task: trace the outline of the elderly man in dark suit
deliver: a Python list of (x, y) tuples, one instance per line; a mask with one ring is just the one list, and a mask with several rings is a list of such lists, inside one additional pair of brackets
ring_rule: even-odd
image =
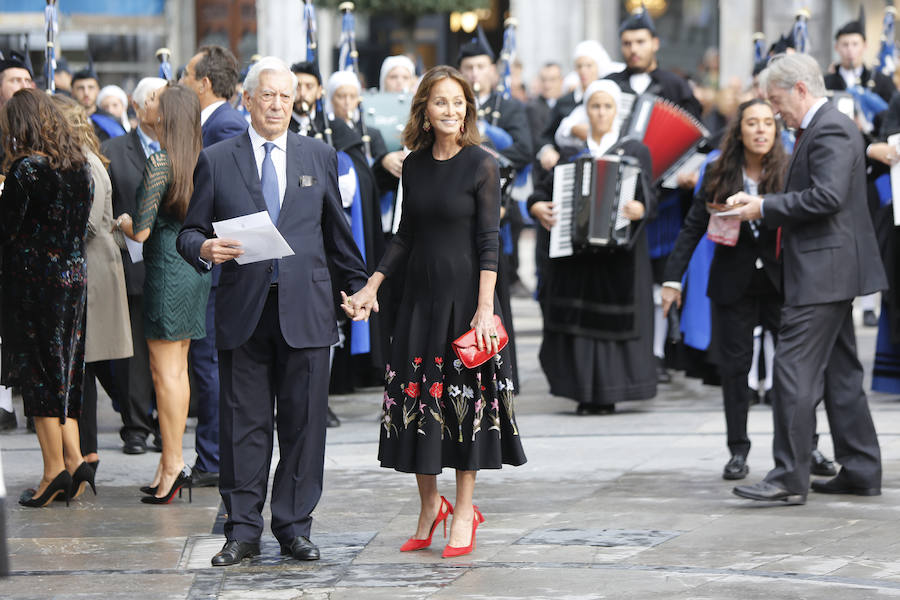
[[(267, 56), (253, 66), (245, 79), (243, 98), (252, 118), (248, 132), (202, 150), (194, 174), (194, 193), (176, 248), (201, 273), (223, 262), (216, 301), (216, 345), (219, 351), (220, 398), (220, 492), (228, 515), (225, 527), (226, 544), (212, 560), (214, 566), (232, 565), (258, 552), (276, 421), (280, 456), (271, 493), (272, 530), (283, 552), (299, 560), (318, 560), (320, 550), (310, 541), (311, 515), (322, 493), (329, 347), (338, 340), (329, 262), (345, 288), (355, 292), (363, 287), (368, 276), (343, 212), (338, 185), (336, 152), (321, 142), (287, 131), (298, 80), (282, 60)], [(239, 264), (233, 260), (244, 253), (237, 241), (213, 237), (213, 222), (266, 211), (295, 254), (281, 259)]]
[[(206, 308), (206, 338), (191, 341), (189, 359), (192, 375), (192, 390), (197, 406), (197, 425), (195, 437), (196, 460), (191, 472), (192, 486), (218, 486), (219, 462), (219, 390), (218, 363), (215, 342), (215, 300), (221, 268), (215, 267), (212, 274), (212, 284)], [(200, 47), (185, 67), (181, 82), (196, 93), (200, 102), (202, 144), (204, 148), (246, 132), (248, 125), (246, 119), (227, 101), (234, 95), (239, 78), (238, 62), (229, 50), (215, 44)]]
[[(122, 251), (133, 343), (133, 357), (97, 365), (96, 374), (106, 390), (119, 406), (123, 423), (120, 435), (123, 441), (123, 452), (127, 454), (141, 454), (146, 452), (148, 435), (157, 428), (151, 416), (153, 408), (153, 387), (149, 364), (149, 352), (143, 328), (143, 308), (144, 262), (132, 262), (128, 251)], [(111, 138), (102, 143), (101, 150), (111, 160), (108, 168), (112, 186), (113, 214), (137, 214), (137, 191), (141, 181), (147, 157), (160, 149), (152, 123), (147, 120), (146, 102), (150, 94), (166, 86), (166, 81), (155, 76), (140, 80), (132, 95), (132, 102), (140, 124), (126, 135)], [(160, 440), (157, 434), (157, 445)]]
[(794, 504), (805, 504), (809, 484), (811, 443), (815, 425), (815, 405), (823, 396), (837, 459), (842, 468), (832, 480), (812, 482), (812, 490), (822, 493), (866, 495), (880, 495), (882, 469), (879, 444), (863, 387), (863, 369), (858, 359), (852, 313), (852, 298), (885, 289), (887, 285), (866, 203), (865, 157), (862, 138), (854, 123), (826, 101), (823, 77), (816, 62), (806, 54), (776, 55), (761, 76), (761, 87), (788, 127), (796, 128), (798, 137), (786, 177), (785, 192), (757, 197), (741, 192), (729, 198), (728, 203), (737, 207), (741, 220), (761, 219), (770, 230), (778, 227), (783, 259), (784, 298), (774, 379), (774, 467), (760, 483), (734, 487), (734, 494), (748, 499)]

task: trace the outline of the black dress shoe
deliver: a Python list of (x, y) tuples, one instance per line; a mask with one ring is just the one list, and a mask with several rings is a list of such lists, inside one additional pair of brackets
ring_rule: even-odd
[(294, 559), (304, 561), (320, 560), (320, 552), (318, 547), (305, 536), (298, 536), (292, 540), (289, 545), (281, 544), (281, 555), (291, 555)]
[(219, 483), (219, 473), (207, 472), (195, 468), (192, 470), (191, 481), (193, 487), (217, 487)]
[(811, 483), (811, 488), (814, 492), (829, 494), (842, 494), (864, 496), (876, 496), (881, 495), (881, 491), (880, 487), (867, 488), (854, 486), (842, 480), (840, 476), (838, 476), (826, 481), (816, 480)]
[(765, 481), (761, 481), (756, 484), (737, 486), (733, 489), (733, 493), (739, 497), (766, 502), (781, 502), (791, 505), (802, 505), (806, 503), (806, 498), (805, 494), (794, 494), (780, 487)]
[(125, 436), (122, 450), (124, 454), (134, 455), (146, 453), (147, 449), (145, 439), (140, 434), (130, 433)]
[(742, 455), (737, 454), (732, 456), (724, 468), (723, 473), (723, 479), (728, 480), (737, 480), (745, 478), (749, 472), (749, 468), (746, 463), (746, 457)]
[(834, 463), (825, 457), (819, 449), (813, 449), (811, 456), (811, 465), (810, 470), (811, 474), (819, 476), (834, 477), (837, 473)]
[(582, 416), (589, 415), (609, 415), (615, 413), (615, 404), (599, 404), (579, 403), (576, 409), (576, 415)]
[(341, 425), (341, 421), (333, 411), (327, 406), (326, 427), (331, 428), (338, 427)]
[(211, 560), (212, 566), (227, 566), (240, 563), (243, 559), (259, 555), (260, 551), (259, 543), (244, 542), (233, 540), (225, 543), (223, 547)]

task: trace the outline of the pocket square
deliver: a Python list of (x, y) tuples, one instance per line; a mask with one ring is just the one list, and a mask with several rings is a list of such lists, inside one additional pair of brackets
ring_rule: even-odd
[(300, 187), (311, 187), (317, 183), (317, 179), (315, 176), (307, 175), (301, 175), (299, 183)]

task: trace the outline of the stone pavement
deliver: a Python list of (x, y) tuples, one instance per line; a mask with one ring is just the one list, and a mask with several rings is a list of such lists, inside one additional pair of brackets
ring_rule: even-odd
[[(765, 507), (734, 497), (720, 475), (727, 456), (719, 390), (679, 376), (652, 401), (621, 404), (613, 416), (576, 417), (571, 402), (551, 397), (536, 359), (541, 321), (533, 301), (515, 300), (523, 388), (516, 408), (529, 462), (523, 467), (480, 472), (475, 497), (487, 520), (478, 531), (476, 552), (456, 561), (441, 560), (439, 531), (432, 549), (403, 555), (396, 550), (414, 530), (418, 505), (413, 477), (378, 468), (376, 460), (381, 391), (332, 398), (344, 425), (329, 431), (324, 495), (315, 515), (313, 538), (322, 548), (322, 561), (302, 564), (278, 555), (278, 545), (269, 532), (263, 540), (263, 556), (236, 567), (213, 569), (208, 560), (223, 544), (217, 491), (201, 488), (168, 506), (142, 506), (137, 488), (150, 479), (159, 455), (125, 456), (120, 451), (117, 416), (101, 398), (101, 462), (97, 478), (99, 495), (44, 509), (25, 509), (14, 503), (21, 489), (35, 484), (42, 464), (36, 439), (23, 430), (0, 437), (8, 498), (7, 520), (12, 578), (0, 581), (0, 598), (128, 600), (189, 599), (343, 599), (347, 598), (558, 599), (858, 599), (900, 597), (900, 401), (894, 397), (871, 393), (870, 401), (880, 435), (885, 471), (882, 496), (871, 498), (810, 494), (806, 507)], [(755, 447), (750, 457), (752, 482), (770, 469), (771, 413), (766, 406), (754, 406), (748, 422)], [(858, 328), (862, 359), (870, 366), (874, 345), (874, 330)], [(821, 449), (832, 455), (826, 420), (820, 411)], [(454, 491), (451, 471), (440, 477), (441, 492), (452, 499)], [(186, 460), (193, 461), (193, 430), (185, 435)]]

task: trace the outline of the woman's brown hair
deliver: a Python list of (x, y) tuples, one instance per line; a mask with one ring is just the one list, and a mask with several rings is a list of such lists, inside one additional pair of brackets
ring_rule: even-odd
[(403, 142), (406, 147), (413, 151), (431, 146), (434, 142), (434, 130), (425, 131), (424, 127), (427, 104), (433, 88), (435, 84), (444, 79), (449, 78), (458, 83), (462, 88), (466, 103), (466, 113), (464, 121), (464, 129), (458, 136), (457, 141), (461, 146), (476, 145), (481, 143), (482, 139), (477, 127), (477, 113), (474, 94), (470, 85), (457, 69), (447, 66), (437, 66), (428, 70), (422, 77), (411, 103), (410, 116), (402, 136)]
[(193, 173), (202, 145), (199, 100), (194, 92), (180, 84), (170, 84), (162, 92), (159, 102), (159, 122), (155, 127), (161, 148), (166, 149), (172, 169), (172, 183), (160, 208), (182, 221), (185, 217), (193, 190)]
[(51, 169), (62, 171), (78, 170), (88, 162), (81, 144), (74, 134), (71, 125), (52, 101), (46, 92), (30, 88), (18, 90), (0, 110), (0, 130), (4, 133), (3, 144), (5, 152), (5, 158), (2, 168), (4, 173), (13, 162), (22, 157), (37, 154), (46, 157)]
[(73, 134), (80, 144), (98, 157), (104, 167), (108, 167), (110, 161), (101, 153), (100, 144), (93, 127), (85, 110), (77, 101), (64, 95), (58, 94), (51, 96), (51, 100), (61, 112), (72, 128)]
[[(741, 136), (741, 124), (744, 113), (748, 107), (761, 104), (771, 108), (767, 101), (760, 99), (752, 99), (739, 105), (736, 116), (731, 121), (720, 145), (721, 155), (708, 166), (705, 174), (703, 188), (706, 192), (708, 202), (722, 205), (729, 196), (743, 189), (744, 185), (742, 168), (744, 164), (744, 153), (745, 149)], [(776, 122), (775, 139), (772, 149), (762, 158), (762, 173), (758, 188), (760, 193), (782, 192), (787, 161), (787, 157), (780, 138), (781, 127)]]

